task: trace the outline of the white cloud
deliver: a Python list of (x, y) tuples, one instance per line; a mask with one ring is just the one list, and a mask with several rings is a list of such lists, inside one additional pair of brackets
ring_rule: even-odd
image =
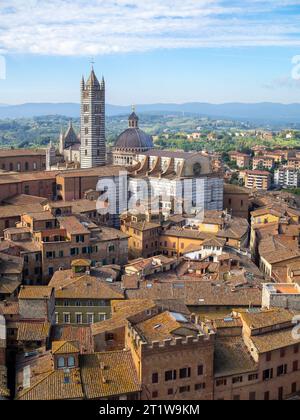
[(241, 46), (300, 46), (300, 13), (287, 14), (288, 7), (299, 5), (299, 0), (187, 0), (91, 0), (87, 2), (83, 0), (1, 0), (0, 11), (0, 52), (57, 55), (96, 55), (112, 53), (122, 53), (164, 48), (218, 47)]

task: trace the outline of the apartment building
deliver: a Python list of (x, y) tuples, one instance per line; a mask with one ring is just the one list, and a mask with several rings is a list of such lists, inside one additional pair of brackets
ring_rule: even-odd
[(246, 154), (238, 152), (230, 152), (229, 155), (231, 160), (236, 162), (236, 164), (239, 168), (244, 169), (249, 168), (250, 166), (250, 156)]
[(261, 171), (255, 170), (257, 171), (246, 171), (245, 176), (245, 187), (251, 189), (263, 190), (267, 191), (271, 186), (271, 175), (269, 172), (265, 171)]
[(275, 165), (275, 161), (273, 157), (258, 156), (253, 158), (252, 169), (255, 170), (271, 170), (273, 169)]
[(282, 167), (276, 170), (274, 174), (274, 185), (278, 187), (285, 188), (298, 188), (300, 185), (300, 173), (299, 169), (293, 168), (286, 166), (288, 167)]

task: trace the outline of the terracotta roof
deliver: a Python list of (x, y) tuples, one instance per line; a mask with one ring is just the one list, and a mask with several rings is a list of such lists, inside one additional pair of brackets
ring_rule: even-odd
[(71, 267), (79, 266), (82, 267), (90, 267), (91, 265), (91, 260), (83, 259), (76, 259), (78, 260), (73, 260), (71, 263)]
[(51, 295), (52, 295), (53, 289), (52, 287), (44, 286), (22, 286), (19, 294), (19, 298), (20, 300), (25, 299), (37, 300), (44, 299), (50, 299)]
[(60, 341), (65, 342), (75, 342), (79, 344), (81, 354), (88, 353), (93, 353), (94, 349), (93, 342), (90, 325), (86, 326), (60, 325), (56, 325), (52, 327), (51, 336), (52, 340), (58, 342)]
[(8, 301), (4, 302), (0, 302), (0, 315), (15, 315), (19, 314), (19, 303), (17, 302), (11, 301)]
[(157, 307), (155, 303), (151, 300), (147, 299), (136, 299), (128, 300), (112, 302), (112, 318), (98, 323), (92, 324), (91, 328), (93, 336), (103, 333), (103, 332), (113, 330), (113, 329), (125, 327), (128, 318), (137, 314), (146, 312)]
[(32, 341), (44, 341), (48, 336), (49, 338), (51, 325), (47, 322), (19, 322), (18, 325), (17, 341), (23, 341), (27, 342)]
[(29, 149), (0, 149), (0, 157), (15, 157), (34, 156), (41, 156), (45, 157), (46, 155), (46, 150), (44, 149), (39, 150)]
[(107, 283), (103, 280), (99, 278), (88, 275), (84, 275), (77, 277), (73, 277), (71, 270), (61, 271), (55, 273), (48, 286), (55, 287), (55, 295), (56, 299), (70, 298), (71, 299), (81, 298), (86, 299), (105, 299), (109, 300), (114, 299), (124, 299), (124, 295), (116, 291)]
[(41, 206), (47, 203), (49, 201), (48, 200), (42, 197), (35, 196), (29, 195), (21, 194), (10, 198), (6, 198), (6, 199), (2, 201), (6, 204), (12, 205), (17, 207), (30, 206), (31, 206), (31, 211), (32, 209), (33, 203), (35, 207), (35, 210), (37, 205), (41, 205)]
[(178, 320), (177, 314), (165, 311), (147, 320), (134, 325), (134, 327), (140, 335), (146, 342), (150, 343), (154, 341), (161, 341), (167, 339), (173, 339), (180, 336), (186, 337), (187, 336), (196, 336), (200, 333), (198, 329), (190, 322), (188, 318), (180, 315)]
[(280, 349), (295, 345), (300, 343), (300, 338), (296, 339), (293, 336), (293, 329), (286, 329), (277, 332), (273, 332), (261, 335), (251, 336), (251, 340), (259, 353), (266, 353), (271, 351)]
[(17, 399), (20, 400), (76, 400), (74, 399), (80, 400), (84, 398), (80, 376), (80, 369), (70, 369), (70, 373), (68, 375), (68, 384), (65, 380), (66, 375), (64, 370), (56, 370), (44, 375), (36, 384), (20, 393)]
[(74, 216), (69, 216), (67, 217), (58, 217), (58, 220), (61, 228), (65, 228), (68, 233), (74, 235), (87, 234), (91, 232)]
[(52, 342), (52, 354), (70, 354), (79, 353), (79, 346), (77, 342), (63, 341), (56, 341)]
[(200, 280), (188, 280), (188, 277), (182, 276), (179, 279), (168, 282), (164, 282), (146, 281), (140, 284), (140, 289), (136, 290), (126, 290), (126, 296), (130, 299), (183, 299), (186, 306), (221, 306), (234, 307), (254, 305), (255, 306), (261, 306), (261, 301), (262, 291), (258, 288), (233, 288), (221, 282), (215, 282)]
[(277, 217), (281, 217), (282, 215), (282, 213), (271, 208), (265, 207), (263, 207), (251, 212), (251, 216), (255, 217), (262, 216), (267, 214), (271, 214), (277, 216)]
[(81, 374), (84, 391), (87, 399), (97, 399), (123, 395), (126, 394), (137, 393), (141, 391), (141, 387), (130, 350), (125, 351), (121, 351), (98, 353), (91, 355), (85, 355), (80, 357), (81, 370)]
[(225, 338), (217, 338), (215, 342), (214, 365), (214, 371), (215, 377), (219, 377), (235, 375), (253, 372), (255, 372), (258, 368), (248, 351), (247, 347), (246, 347), (242, 337), (227, 337)]
[(240, 315), (242, 319), (252, 330), (264, 328), (274, 326), (278, 326), (282, 324), (292, 323), (292, 318), (293, 320), (294, 314), (288, 310), (282, 309), (272, 309), (264, 311), (257, 312), (253, 312), (255, 313), (249, 312), (241, 313)]
[(120, 172), (122, 171), (126, 171), (125, 167), (109, 165), (106, 165), (106, 166), (89, 169), (83, 169), (67, 171), (63, 171), (59, 173), (59, 176), (63, 178), (84, 177), (102, 177), (119, 176)]
[(7, 294), (11, 295), (15, 292), (16, 292), (20, 285), (21, 285), (21, 281), (14, 279), (10, 278), (0, 277), (0, 294)]

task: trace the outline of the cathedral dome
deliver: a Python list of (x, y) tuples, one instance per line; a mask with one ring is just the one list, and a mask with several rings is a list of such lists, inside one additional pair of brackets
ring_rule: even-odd
[(129, 128), (122, 133), (118, 138), (116, 144), (115, 149), (122, 150), (148, 150), (154, 148), (152, 136), (148, 135), (138, 127), (139, 120), (137, 115), (133, 112), (129, 118)]
[(144, 132), (141, 130), (137, 128), (129, 128), (126, 130), (118, 137), (116, 145), (116, 149), (150, 149), (154, 147), (152, 137), (148, 135)]

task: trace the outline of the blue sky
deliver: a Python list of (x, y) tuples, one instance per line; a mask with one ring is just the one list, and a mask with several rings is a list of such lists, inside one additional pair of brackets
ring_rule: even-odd
[(95, 69), (99, 76), (104, 74), (107, 84), (107, 102), (115, 104), (198, 101), (218, 103), (239, 101), (244, 102), (274, 101), (287, 103), (300, 102), (300, 81), (292, 77), (292, 70), (296, 74), (292, 58), (300, 55), (300, 0), (148, 0), (143, 2), (135, 0), (67, 0), (0, 0), (0, 55), (6, 59), (6, 80), (0, 80), (0, 103), (49, 102), (78, 102), (80, 75), (89, 73), (90, 57), (94, 55)]

